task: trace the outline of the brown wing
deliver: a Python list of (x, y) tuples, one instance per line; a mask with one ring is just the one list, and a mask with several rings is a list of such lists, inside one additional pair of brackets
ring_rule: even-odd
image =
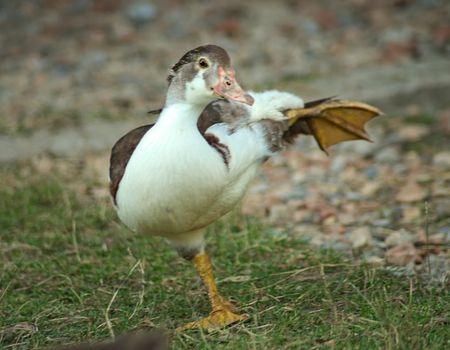
[(149, 125), (145, 125), (132, 130), (118, 140), (113, 147), (111, 152), (109, 173), (110, 175), (110, 192), (115, 204), (116, 204), (116, 196), (119, 185), (124, 173), (129, 160), (138, 144), (144, 135), (154, 124)]
[(369, 137), (364, 129), (365, 124), (373, 118), (382, 114), (380, 110), (370, 105), (364, 103), (352, 101), (338, 100), (329, 98), (321, 100), (315, 101), (305, 104), (305, 108), (288, 110), (284, 112), (288, 119), (290, 127), (285, 133), (284, 138), (287, 142), (291, 142), (298, 134), (312, 134), (316, 140), (320, 148), (326, 153), (328, 147), (341, 142), (352, 140), (365, 140), (370, 141)]
[(201, 134), (204, 135), (207, 129), (211, 126), (217, 123), (221, 123), (222, 121), (222, 117), (220, 111), (211, 104), (210, 103), (203, 111), (198, 119), (197, 124), (198, 129)]
[(219, 123), (226, 123), (230, 131), (239, 128), (241, 124), (245, 124), (248, 120), (249, 114), (248, 109), (243, 104), (237, 103), (231, 103), (225, 99), (220, 99), (209, 104), (203, 111), (198, 120), (197, 125), (201, 134), (204, 135), (207, 129), (213, 125)]

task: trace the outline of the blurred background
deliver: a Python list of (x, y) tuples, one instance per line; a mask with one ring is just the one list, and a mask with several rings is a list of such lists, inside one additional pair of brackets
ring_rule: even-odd
[[(124, 132), (148, 122), (147, 110), (161, 107), (165, 93), (167, 71), (186, 51), (201, 44), (212, 43), (222, 46), (229, 51), (240, 80), (247, 89), (261, 90), (271, 88), (286, 89), (307, 99), (334, 96), (373, 103), (387, 114), (373, 121), (368, 128), (375, 143), (355, 142), (334, 147), (331, 157), (326, 157), (308, 137), (301, 138), (295, 146), (267, 164), (243, 204), (243, 213), (263, 218), (273, 226), (307, 238), (314, 245), (356, 253), (381, 264), (389, 263), (414, 268), (428, 253), (417, 248), (430, 234), (439, 246), (449, 240), (450, 214), (450, 110), (448, 94), (450, 86), (450, 2), (435, 0), (371, 1), (367, 0), (329, 1), (175, 1), (40, 0), (36, 1), (2, 1), (0, 7), (1, 50), (0, 71), (0, 160), (15, 170), (6, 170), (2, 180), (7, 189), (27, 184), (30, 174), (55, 175), (66, 186), (73, 187), (77, 195), (89, 200), (101, 200), (110, 211), (108, 188), (108, 160), (110, 147)], [(436, 258), (437, 274), (448, 266), (447, 256)], [(436, 249), (435, 256), (447, 255), (447, 249)], [(25, 175), (17, 185), (17, 172)]]
[[(121, 120), (133, 118), (144, 120), (147, 109), (160, 106), (164, 96), (168, 69), (189, 49), (207, 43), (219, 44), (229, 51), (241, 82), (250, 89), (282, 88), (288, 83), (296, 83), (295, 93), (309, 97), (319, 97), (330, 94), (348, 98), (371, 97), (381, 89), (391, 96), (412, 88), (406, 82), (423, 84), (423, 78), (437, 86), (448, 76), (448, 66), (438, 66), (417, 78), (415, 64), (448, 61), (450, 51), (449, 2), (444, 0), (421, 0), (371, 1), (367, 0), (323, 1), (179, 1), (37, 0), (33, 1), (1, 1), (0, 14), (0, 92), (0, 133), (10, 135), (35, 130), (42, 127), (65, 126), (93, 120)], [(353, 75), (359, 79), (356, 87), (334, 82), (336, 76), (351, 79)], [(328, 77), (333, 86), (323, 85), (314, 90), (311, 81)], [(394, 69), (382, 75), (391, 66), (405, 68), (397, 73)], [(365, 70), (374, 70), (375, 74), (364, 76)], [(405, 83), (402, 87), (391, 88), (400, 81)]]
[[(448, 286), (450, 266), (450, 4), (449, 0), (241, 1), (178, 1), (42, 0), (16, 1), (0, 0), (0, 267), (0, 302), (0, 341), (11, 346), (52, 344), (106, 338), (110, 334), (103, 313), (119, 283), (129, 273), (129, 264), (143, 267), (126, 288), (114, 312), (113, 326), (122, 331), (156, 322), (158, 326), (174, 325), (192, 317), (183, 292), (196, 280), (186, 281), (186, 264), (160, 240), (132, 234), (118, 222), (110, 201), (108, 187), (109, 150), (118, 138), (133, 128), (149, 123), (147, 111), (161, 107), (166, 90), (168, 69), (188, 50), (206, 43), (220, 45), (230, 53), (240, 83), (249, 90), (281, 89), (300, 95), (306, 100), (332, 96), (371, 103), (386, 113), (367, 125), (373, 142), (351, 142), (333, 147), (328, 158), (308, 136), (300, 137), (295, 145), (266, 163), (243, 203), (239, 212), (264, 224), (251, 240), (241, 215), (227, 226), (222, 223), (210, 228), (214, 234), (233, 231), (236, 235), (211, 235), (210, 251), (222, 267), (236, 259), (239, 249), (227, 245), (250, 241), (265, 251), (260, 255), (247, 250), (257, 267), (268, 265), (279, 271), (305, 265), (303, 250), (294, 248), (306, 241), (310, 249), (336, 252), (355, 265), (365, 261), (401, 276), (423, 274), (426, 281)], [(406, 327), (401, 334), (426, 339), (436, 324), (442, 324), (442, 335), (449, 318), (444, 316), (415, 332)], [(405, 281), (405, 302), (401, 304), (398, 324), (421, 326), (414, 313), (411, 323), (404, 322), (404, 305), (411, 303), (413, 288)], [(368, 326), (365, 320), (359, 328), (343, 327), (332, 333), (350, 338)], [(359, 337), (357, 341), (390, 335), (397, 342), (398, 332), (387, 323), (389, 330)], [(128, 306), (142, 286), (143, 294), (148, 282), (145, 303)], [(249, 264), (229, 267), (230, 273), (250, 274)], [(395, 289), (393, 298), (382, 302), (383, 308), (399, 305)], [(321, 286), (311, 294), (326, 300)], [(418, 309), (435, 316), (440, 313), (419, 305)], [(323, 316), (325, 330), (329, 328), (329, 316)], [(167, 290), (180, 299), (168, 300)], [(335, 262), (328, 252), (324, 261)], [(288, 329), (282, 326), (280, 340)], [(361, 295), (366, 292), (366, 275)], [(433, 303), (434, 293), (425, 300)], [(307, 309), (301, 316), (314, 314)], [(326, 311), (328, 304), (316, 307)], [(266, 272), (259, 279), (265, 284)], [(354, 316), (345, 317), (353, 324)], [(169, 277), (175, 270), (178, 278)]]

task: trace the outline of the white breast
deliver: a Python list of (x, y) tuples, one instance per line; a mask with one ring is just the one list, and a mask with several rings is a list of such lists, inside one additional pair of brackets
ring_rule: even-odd
[[(249, 157), (242, 159), (238, 154), (245, 154), (242, 149), (246, 144), (239, 148), (239, 140), (244, 140), (247, 135), (236, 135), (234, 143), (228, 145), (231, 153), (230, 170), (226, 167), (220, 154), (206, 142), (203, 136), (199, 134), (196, 123), (199, 112), (187, 109), (185, 105), (171, 107), (163, 113), (155, 126), (146, 133), (135, 150), (129, 161), (117, 193), (118, 216), (131, 229), (142, 233), (166, 236), (188, 232), (201, 228), (216, 220), (232, 209), (242, 197), (249, 182), (253, 178), (257, 165), (257, 159)], [(220, 127), (216, 130), (220, 134)], [(225, 134), (221, 137), (226, 138)]]

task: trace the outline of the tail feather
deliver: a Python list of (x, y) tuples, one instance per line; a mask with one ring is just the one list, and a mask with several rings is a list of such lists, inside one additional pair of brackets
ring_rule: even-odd
[(317, 106), (323, 103), (328, 102), (335, 99), (336, 96), (332, 96), (324, 98), (323, 98), (306, 102), (305, 101), (304, 108), (312, 108)]

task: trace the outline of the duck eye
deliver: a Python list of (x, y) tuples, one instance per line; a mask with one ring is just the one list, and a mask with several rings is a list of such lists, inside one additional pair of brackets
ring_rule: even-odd
[(204, 69), (209, 67), (209, 65), (208, 61), (204, 58), (200, 58), (198, 62), (199, 67)]

